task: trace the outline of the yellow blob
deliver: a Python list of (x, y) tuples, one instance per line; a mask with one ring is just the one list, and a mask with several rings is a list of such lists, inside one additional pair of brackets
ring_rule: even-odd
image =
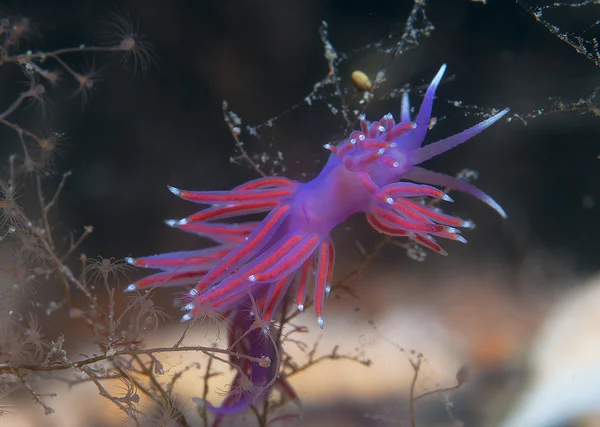
[(368, 91), (372, 89), (372, 84), (368, 76), (362, 71), (356, 70), (351, 75), (352, 81), (356, 88), (361, 92)]

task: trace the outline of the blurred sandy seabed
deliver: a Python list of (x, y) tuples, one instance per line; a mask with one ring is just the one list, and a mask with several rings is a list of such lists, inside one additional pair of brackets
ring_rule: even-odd
[[(555, 303), (524, 300), (507, 294), (505, 285), (496, 280), (466, 275), (441, 283), (435, 295), (420, 295), (418, 279), (403, 277), (401, 286), (389, 286), (390, 277), (371, 278), (368, 293), (361, 294), (361, 299), (333, 294), (328, 303), (325, 328), (322, 332), (316, 325), (314, 314), (309, 311), (293, 323), (309, 325), (310, 332), (293, 336), (308, 344), (309, 350), (318, 339), (320, 355), (328, 353), (337, 345), (339, 354), (359, 355), (374, 362), (368, 367), (349, 361), (325, 361), (292, 378), (292, 383), (302, 400), (303, 410), (289, 405), (289, 413), (303, 413), (302, 425), (316, 426), (327, 425), (363, 426), (406, 425), (408, 408), (407, 397), (414, 371), (409, 360), (423, 354), (424, 360), (416, 387), (416, 393), (456, 384), (456, 373), (464, 363), (469, 363), (472, 378), (456, 392), (457, 400), (452, 411), (462, 415), (468, 409), (476, 419), (506, 400), (506, 396), (495, 396), (499, 389), (477, 389), (481, 383), (477, 378), (501, 370), (508, 364), (520, 361), (528, 375), (509, 405), (518, 413), (542, 383), (546, 389), (570, 375), (584, 378), (595, 375), (600, 384), (600, 318), (600, 279), (596, 278), (562, 297)], [(0, 425), (19, 427), (48, 426), (119, 425), (122, 419), (111, 404), (100, 397), (93, 385), (77, 385), (69, 391), (61, 385), (52, 389), (59, 395), (48, 402), (57, 412), (47, 418), (37, 406), (29, 406), (27, 412), (15, 410), (16, 414), (0, 418)], [(428, 425), (454, 425), (447, 411), (456, 396), (440, 393), (417, 403), (417, 412)], [(178, 383), (177, 390), (193, 425), (196, 414), (195, 404), (189, 398), (202, 395), (200, 380), (203, 371), (189, 370)], [(196, 354), (178, 353), (161, 357), (166, 372), (164, 379), (193, 362), (205, 363), (205, 359)], [(163, 328), (148, 340), (147, 347), (171, 345), (183, 326), (174, 324)], [(210, 402), (221, 401), (231, 377), (226, 366), (214, 366), (224, 374), (212, 380)], [(217, 336), (217, 329), (197, 328), (186, 337), (186, 344), (211, 345)], [(298, 347), (291, 343), (285, 348), (300, 363), (307, 358)], [(544, 405), (557, 406), (551, 399), (564, 399), (560, 391), (545, 397)], [(240, 417), (232, 420), (232, 425), (248, 425), (250, 418)], [(575, 410), (567, 405), (562, 411), (576, 417)], [(477, 402), (478, 408), (468, 408), (470, 399), (473, 404)], [(576, 389), (568, 389), (567, 393), (578, 393)]]

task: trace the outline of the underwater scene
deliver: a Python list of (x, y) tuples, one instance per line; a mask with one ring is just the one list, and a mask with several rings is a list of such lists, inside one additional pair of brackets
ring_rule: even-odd
[(600, 427), (600, 107), (600, 2), (596, 0), (384, 0), (377, 2), (326, 0), (73, 1), (20, 0), (0, 6), (0, 427), (140, 426), (145, 427)]

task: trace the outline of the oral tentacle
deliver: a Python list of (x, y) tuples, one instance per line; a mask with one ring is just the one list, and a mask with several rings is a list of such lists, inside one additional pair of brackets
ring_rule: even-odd
[(457, 134), (414, 150), (410, 152), (410, 157), (412, 165), (416, 165), (439, 155), (454, 148), (472, 138), (486, 129), (499, 120), (511, 110), (507, 108), (503, 110), (499, 113), (481, 122), (476, 125)]
[(405, 176), (406, 179), (417, 182), (445, 187), (470, 195), (480, 200), (488, 205), (504, 218), (508, 217), (503, 208), (493, 199), (488, 195), (473, 185), (458, 178), (425, 169), (415, 166), (408, 171)]
[(431, 82), (426, 92), (417, 117), (415, 121), (417, 127), (414, 133), (414, 137), (406, 145), (407, 150), (413, 150), (419, 147), (424, 140), (429, 126), (435, 93), (446, 69), (446, 64), (443, 64), (440, 69)]

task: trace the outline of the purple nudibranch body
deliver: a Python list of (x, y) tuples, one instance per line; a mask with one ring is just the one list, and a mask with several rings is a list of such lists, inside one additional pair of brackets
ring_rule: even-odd
[[(129, 264), (161, 270), (128, 286), (127, 291), (155, 287), (193, 285), (182, 308), (187, 312), (183, 319), (221, 314), (231, 320), (230, 341), (238, 352), (249, 354), (267, 354), (273, 365), (278, 366), (279, 344), (274, 340), (263, 341), (264, 349), (256, 350), (257, 333), (268, 335), (278, 309), (293, 298), (299, 309), (304, 310), (309, 285), (314, 281), (313, 302), (319, 326), (323, 327), (323, 302), (331, 287), (335, 252), (330, 236), (331, 230), (353, 214), (363, 212), (374, 229), (386, 234), (406, 237), (441, 254), (446, 254), (436, 240), (440, 238), (466, 242), (459, 229), (471, 227), (471, 222), (448, 215), (421, 202), (426, 196), (452, 202), (450, 197), (437, 187), (447, 188), (468, 194), (486, 203), (503, 217), (507, 214), (492, 198), (471, 184), (457, 178), (424, 169), (420, 164), (465, 142), (501, 119), (509, 110), (505, 109), (470, 128), (448, 138), (423, 146), (430, 121), (435, 93), (446, 68), (444, 64), (429, 85), (416, 119), (411, 118), (408, 94), (403, 97), (400, 121), (396, 123), (391, 113), (374, 122), (360, 121), (360, 128), (336, 145), (326, 144), (325, 148), (331, 151), (328, 162), (318, 176), (310, 182), (302, 183), (282, 177), (264, 177), (243, 184), (230, 191), (189, 191), (168, 187), (174, 194), (184, 199), (209, 206), (184, 219), (166, 221), (169, 226), (212, 239), (218, 244), (207, 249), (170, 253), (139, 258), (128, 258)], [(240, 411), (266, 395), (273, 384), (296, 400), (293, 391), (285, 379), (277, 377), (278, 368), (257, 366), (241, 360), (233, 388), (221, 408), (216, 408), (218, 424), (222, 415)], [(262, 221), (235, 224), (217, 221), (262, 212), (269, 212)]]

